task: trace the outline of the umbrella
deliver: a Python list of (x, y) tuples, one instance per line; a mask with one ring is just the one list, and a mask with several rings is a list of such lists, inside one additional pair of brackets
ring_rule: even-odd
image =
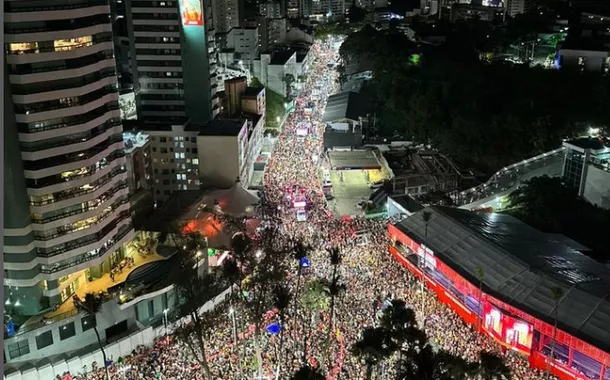
[(266, 328), (266, 330), (269, 334), (276, 335), (281, 331), (281, 327), (279, 323), (275, 323), (268, 325)]

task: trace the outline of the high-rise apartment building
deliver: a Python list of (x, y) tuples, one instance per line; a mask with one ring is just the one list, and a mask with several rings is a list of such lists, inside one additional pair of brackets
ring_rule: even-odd
[(180, 124), (189, 119), (199, 122), (205, 122), (217, 114), (216, 87), (216, 54), (214, 38), (214, 28), (210, 4), (197, 0), (169, 0), (165, 1), (153, 0), (127, 0), (125, 11), (129, 33), (133, 33), (131, 53), (131, 63), (136, 89), (139, 117), (147, 122), (170, 123)]
[[(309, 14), (319, 16), (319, 15), (337, 17), (341, 17), (345, 15), (346, 7), (346, 0), (310, 0), (309, 8), (310, 10)], [(349, 1), (349, 5), (351, 5), (352, 1)]]
[(505, 8), (506, 14), (512, 17), (522, 13), (525, 13), (528, 9), (530, 5), (530, 0), (505, 0), (504, 5), (505, 3)]
[(211, 0), (212, 16), (213, 21), (216, 32), (221, 33), (227, 33), (230, 29), (239, 27), (243, 24), (242, 20), (244, 17), (244, 7), (243, 0)]
[(5, 102), (4, 109), (5, 199), (4, 262), (5, 310), (13, 314), (34, 315), (63, 302), (88, 281), (106, 273), (120, 261), (124, 252), (122, 245), (134, 236), (129, 209), (126, 164), (118, 99), (116, 64), (113, 52), (113, 38), (109, 3), (97, 0), (55, 0), (47, 2), (25, 0), (5, 2)]
[(287, 17), (291, 19), (298, 19), (302, 17), (302, 11), (301, 2), (305, 1), (303, 0), (285, 0), (286, 4), (286, 17)]
[(259, 9), (259, 13), (262, 17), (269, 18), (279, 18), (284, 17), (280, 1), (273, 1), (271, 0), (260, 4)]

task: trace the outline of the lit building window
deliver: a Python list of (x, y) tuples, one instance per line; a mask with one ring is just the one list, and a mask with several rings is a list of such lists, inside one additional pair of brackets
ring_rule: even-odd
[(92, 46), (93, 42), (91, 36), (83, 36), (85, 37), (70, 38), (72, 39), (55, 40), (54, 43), (55, 51), (68, 51), (84, 47)]

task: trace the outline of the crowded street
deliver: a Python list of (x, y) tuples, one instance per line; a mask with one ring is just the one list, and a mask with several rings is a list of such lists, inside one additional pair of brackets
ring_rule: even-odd
[[(329, 262), (327, 247), (339, 248), (343, 258), (337, 274), (346, 288), (336, 299), (333, 334), (328, 333), (329, 312), (320, 311), (312, 328), (304, 329), (301, 322), (310, 318), (309, 312), (299, 307), (289, 308), (283, 324), (284, 340), (281, 345), (277, 335), (269, 334), (262, 337), (264, 377), (258, 375), (253, 345), (248, 334), (238, 336), (241, 342), (245, 341), (245, 353), (241, 359), (233, 345), (232, 328), (227, 306), (227, 319), (217, 326), (206, 343), (210, 370), (215, 379), (288, 379), (305, 364), (318, 369), (329, 379), (365, 379), (367, 367), (349, 351), (364, 329), (375, 324), (375, 313), (370, 306), (373, 302), (390, 294), (396, 299), (404, 300), (416, 313), (433, 345), (475, 363), (481, 351), (492, 352), (504, 357), (514, 379), (523, 380), (544, 379), (544, 374), (530, 368), (526, 357), (503, 349), (490, 337), (479, 334), (426, 290), (422, 292), (419, 282), (388, 254), (386, 234), (388, 219), (337, 218), (329, 211), (319, 177), (319, 166), (324, 157), (323, 138), (325, 125), (321, 122), (328, 96), (339, 91), (338, 74), (332, 65), (340, 59), (335, 46), (328, 42), (313, 44), (315, 60), (307, 80), (295, 102), (295, 109), (288, 117), (278, 137), (264, 176), (265, 195), (279, 210), (280, 225), (278, 229), (283, 235), (311, 246), (307, 271), (303, 272), (304, 281), (315, 278), (331, 279), (333, 270)], [(113, 380), (157, 379), (174, 380), (203, 379), (201, 368), (187, 345), (176, 336), (168, 335), (158, 339), (153, 347), (142, 347), (123, 358), (110, 358), (110, 375)], [(103, 369), (84, 368), (84, 374), (71, 374), (73, 379), (105, 379)], [(286, 285), (294, 291), (296, 284), (296, 270), (286, 278)], [(386, 368), (375, 378), (396, 379), (391, 369)], [(277, 322), (272, 309), (266, 319)], [(239, 331), (248, 331), (250, 326), (240, 326)]]

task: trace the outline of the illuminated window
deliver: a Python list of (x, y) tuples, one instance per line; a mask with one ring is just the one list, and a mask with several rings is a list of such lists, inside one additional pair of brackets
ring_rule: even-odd
[(199, 162), (198, 158), (194, 158), (193, 160), (192, 158), (192, 164), (194, 165), (198, 165), (199, 163)]
[(33, 52), (37, 53), (38, 51), (38, 43), (36, 42), (31, 42), (27, 43), (11, 43), (9, 47), (10, 52), (13, 54), (22, 54), (26, 52)]
[(84, 47), (90, 46), (93, 44), (91, 36), (86, 36), (84, 37), (80, 37), (68, 39), (59, 40), (55, 40), (54, 43), (55, 51), (68, 51)]

